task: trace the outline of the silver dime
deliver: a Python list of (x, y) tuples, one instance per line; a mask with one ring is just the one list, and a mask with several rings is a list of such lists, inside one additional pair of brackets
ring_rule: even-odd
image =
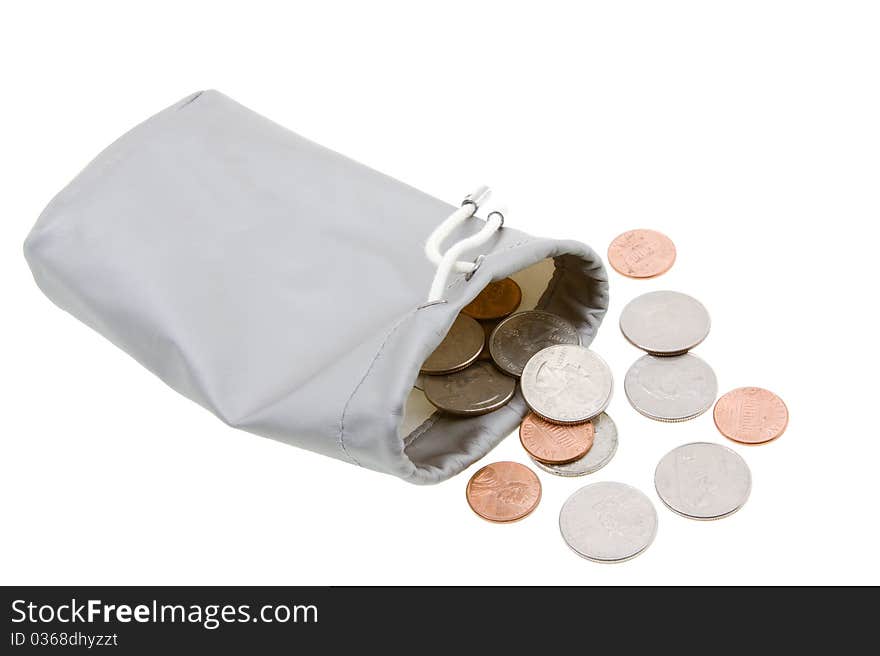
[(649, 498), (636, 488), (618, 482), (601, 482), (585, 486), (570, 496), (560, 510), (559, 523), (563, 538), (570, 548), (583, 557), (597, 562), (610, 563), (622, 562), (640, 554), (650, 545), (656, 535), (658, 519), (655, 509)]
[(625, 337), (635, 346), (652, 354), (659, 355), (677, 355), (692, 349), (705, 339), (710, 329), (710, 318), (706, 309), (700, 302), (688, 295), (672, 291), (657, 291), (641, 295), (633, 300), (623, 309), (620, 319), (620, 328)]
[(485, 335), (482, 327), (476, 320), (464, 315), (459, 315), (453, 323), (445, 337), (430, 356), (426, 359), (421, 368), (421, 373), (431, 375), (441, 375), (451, 373), (465, 368), (477, 359), (484, 345)]
[(589, 420), (604, 411), (610, 401), (613, 388), (612, 374), (604, 360), (588, 348), (574, 345), (556, 345), (539, 351), (528, 362), (522, 372), (521, 383), (524, 398), (529, 407), (536, 413), (549, 421), (559, 423), (577, 423)]
[(611, 418), (605, 412), (591, 420), (594, 427), (594, 438), (592, 446), (585, 456), (575, 461), (561, 465), (547, 464), (533, 459), (534, 463), (541, 469), (549, 473), (560, 476), (569, 477), (581, 476), (591, 474), (604, 467), (612, 459), (616, 452), (618, 444), (618, 435), (616, 426)]
[(655, 486), (658, 494), (665, 505), (675, 512), (686, 517), (699, 520), (711, 520), (726, 517), (740, 509), (748, 499), (751, 487), (751, 473), (745, 461), (736, 453), (727, 447), (717, 444), (700, 442), (683, 445), (671, 451), (661, 459), (655, 471)]
[(514, 376), (520, 376), (528, 360), (537, 352), (552, 345), (563, 344), (579, 344), (580, 340), (575, 327), (568, 321), (556, 315), (541, 311), (534, 310), (515, 313), (500, 323), (491, 334), (489, 342), (489, 350), (493, 360), (503, 371)]
[(691, 354), (670, 357), (643, 356), (632, 365), (626, 375), (624, 385), (626, 395), (631, 405), (640, 413), (652, 419), (669, 422), (683, 421), (697, 417), (711, 407), (717, 394), (717, 380), (711, 367), (699, 358)]
[(506, 404), (513, 396), (516, 385), (516, 380), (500, 372), (490, 362), (478, 362), (463, 370), (442, 376), (429, 376), (424, 379), (424, 393), (428, 401), (443, 411), (459, 415), (481, 415), (495, 410)]

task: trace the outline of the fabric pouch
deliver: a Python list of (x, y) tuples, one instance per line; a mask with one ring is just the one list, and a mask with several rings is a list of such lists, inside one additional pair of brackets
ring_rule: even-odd
[[(456, 208), (300, 137), (213, 90), (191, 95), (141, 124), (112, 144), (50, 202), (25, 241), (25, 255), (38, 285), (53, 302), (105, 336), (180, 393), (208, 409), (232, 426), (421, 484), (443, 481), (482, 457), (514, 429), (527, 410), (519, 391), (508, 405), (482, 417), (456, 418), (425, 410), (414, 386), (421, 364), (443, 338), (461, 309), (491, 281), (531, 271), (538, 277), (531, 305), (571, 320), (585, 345), (591, 343), (608, 305), (607, 278), (599, 256), (578, 241), (535, 238), (505, 225), (468, 257), (484, 256), (475, 272), (450, 276), (442, 302), (425, 303), (436, 267), (424, 254), (425, 238)], [(459, 240), (478, 231), (485, 222), (473, 216), (460, 224), (448, 240)]]

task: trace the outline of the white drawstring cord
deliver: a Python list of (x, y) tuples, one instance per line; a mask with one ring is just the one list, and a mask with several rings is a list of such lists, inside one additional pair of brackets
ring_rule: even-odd
[[(443, 256), (437, 269), (429, 294), (427, 303), (432, 303), (442, 299), (448, 279), (456, 265), (461, 263), (457, 261), (459, 256), (464, 252), (485, 243), (500, 227), (503, 221), (503, 215), (498, 212), (494, 212), (479, 232), (454, 244)], [(476, 262), (464, 262), (467, 266), (466, 273), (472, 273), (480, 265)]]
[(460, 208), (454, 212), (432, 232), (425, 245), (425, 251), (428, 258), (437, 264), (437, 268), (426, 304), (436, 303), (442, 301), (447, 282), (453, 272), (473, 274), (482, 262), (482, 255), (473, 262), (461, 261), (457, 260), (463, 253), (486, 242), (504, 224), (504, 214), (499, 208), (490, 212), (484, 226), (475, 234), (461, 240), (449, 248), (445, 254), (440, 255), (440, 246), (456, 227), (476, 212), (480, 203), (488, 197), (490, 190), (486, 187), (481, 187), (467, 197)]
[[(425, 244), (425, 254), (431, 262), (439, 266), (443, 256), (440, 250), (442, 244), (462, 222), (474, 215), (482, 204), (489, 198), (491, 191), (487, 186), (480, 186), (466, 196), (459, 207), (432, 232)], [(474, 264), (470, 262), (456, 262), (455, 271), (462, 273), (470, 271)]]

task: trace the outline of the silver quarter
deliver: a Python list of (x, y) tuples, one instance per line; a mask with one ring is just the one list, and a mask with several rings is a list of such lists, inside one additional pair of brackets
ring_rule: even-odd
[(461, 371), (441, 376), (427, 376), (424, 380), (424, 393), (428, 401), (441, 410), (452, 414), (469, 416), (485, 414), (504, 406), (512, 397), (516, 387), (516, 380), (503, 374), (490, 362), (478, 362)]
[(620, 328), (627, 340), (637, 347), (654, 355), (676, 355), (686, 352), (701, 343), (710, 331), (710, 318), (706, 309), (700, 302), (688, 295), (672, 291), (656, 291), (639, 296), (624, 307), (620, 319)]
[(717, 393), (717, 379), (711, 367), (701, 359), (691, 353), (672, 357), (643, 356), (632, 365), (626, 375), (624, 385), (626, 395), (631, 405), (640, 413), (652, 419), (669, 422), (685, 421), (699, 416), (712, 406)]
[(551, 474), (566, 477), (573, 477), (591, 474), (599, 470), (611, 461), (616, 452), (618, 444), (618, 435), (616, 426), (611, 418), (605, 412), (591, 420), (594, 426), (594, 440), (592, 446), (585, 456), (573, 462), (559, 465), (548, 464), (532, 459), (537, 467)]
[(560, 510), (559, 523), (563, 538), (570, 548), (583, 557), (597, 562), (614, 563), (626, 561), (642, 553), (652, 542), (656, 534), (658, 521), (656, 511), (650, 499), (636, 488), (617, 482), (600, 482), (583, 487), (570, 496)]
[(459, 315), (453, 323), (445, 337), (430, 356), (426, 359), (421, 368), (421, 373), (431, 375), (441, 375), (451, 373), (465, 368), (477, 359), (484, 345), (485, 335), (482, 326), (475, 320), (465, 315)]
[(701, 442), (682, 445), (672, 450), (661, 459), (655, 471), (655, 486), (658, 494), (666, 506), (680, 515), (696, 520), (713, 520), (729, 516), (741, 508), (748, 499), (751, 488), (751, 473), (745, 461), (733, 450), (718, 444)]
[(559, 423), (579, 423), (593, 418), (605, 410), (611, 399), (613, 388), (613, 380), (611, 372), (604, 360), (589, 348), (573, 345), (556, 345), (539, 351), (528, 362), (522, 372), (521, 383), (524, 398), (529, 407), (536, 413), (549, 421)]
[(575, 327), (568, 321), (556, 315), (541, 311), (534, 310), (515, 313), (500, 323), (490, 335), (489, 350), (492, 358), (501, 370), (513, 376), (520, 376), (528, 360), (536, 353), (545, 348), (559, 344), (579, 344), (580, 340)]

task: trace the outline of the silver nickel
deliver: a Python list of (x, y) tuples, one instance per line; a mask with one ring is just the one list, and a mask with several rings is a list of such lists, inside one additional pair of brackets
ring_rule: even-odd
[(559, 523), (563, 538), (570, 548), (579, 555), (590, 560), (603, 563), (616, 563), (626, 561), (642, 553), (652, 542), (656, 534), (658, 521), (656, 510), (648, 497), (636, 488), (617, 482), (600, 482), (583, 487), (570, 496), (560, 510)]
[(676, 422), (692, 419), (702, 414), (711, 407), (717, 394), (717, 379), (711, 367), (701, 359), (691, 354), (670, 357), (643, 356), (632, 365), (626, 375), (624, 385), (626, 396), (633, 408), (645, 416), (659, 421)]
[(714, 520), (729, 516), (741, 508), (748, 499), (751, 488), (751, 473), (743, 458), (728, 447), (712, 443), (699, 442), (682, 445), (671, 451), (661, 459), (655, 471), (655, 485), (657, 493), (665, 505), (678, 514), (695, 520)]
[(479, 415), (494, 411), (509, 402), (515, 392), (516, 380), (499, 372), (491, 362), (478, 362), (461, 371), (443, 376), (429, 376), (424, 379), (424, 393), (428, 401), (441, 410), (453, 414), (467, 416)]
[(603, 412), (609, 404), (613, 389), (613, 379), (610, 369), (603, 359), (590, 349), (575, 345), (556, 345), (539, 351), (528, 362), (522, 372), (521, 383), (524, 398), (529, 407), (536, 413), (549, 421), (559, 423), (577, 423), (589, 420)]
[(640, 295), (624, 307), (620, 319), (620, 328), (627, 340), (637, 347), (654, 355), (676, 355), (686, 352), (701, 343), (710, 331), (710, 317), (705, 307), (693, 297), (675, 291), (657, 291)]
[(445, 337), (430, 356), (426, 359), (421, 368), (421, 373), (429, 375), (442, 375), (458, 371), (466, 367), (476, 360), (484, 344), (485, 336), (482, 326), (475, 320), (465, 315), (459, 315), (453, 323)]
[(559, 465), (547, 464), (533, 459), (536, 466), (545, 471), (552, 474), (565, 477), (573, 477), (591, 474), (603, 468), (615, 455), (618, 444), (618, 434), (616, 426), (613, 421), (605, 412), (591, 420), (595, 431), (593, 444), (589, 451), (581, 458), (573, 462)]
[(542, 349), (559, 344), (580, 344), (580, 339), (574, 326), (568, 321), (556, 315), (541, 311), (533, 310), (516, 313), (499, 323), (491, 335), (489, 341), (489, 350), (493, 360), (502, 371), (514, 376), (521, 376), (523, 369), (530, 358)]

